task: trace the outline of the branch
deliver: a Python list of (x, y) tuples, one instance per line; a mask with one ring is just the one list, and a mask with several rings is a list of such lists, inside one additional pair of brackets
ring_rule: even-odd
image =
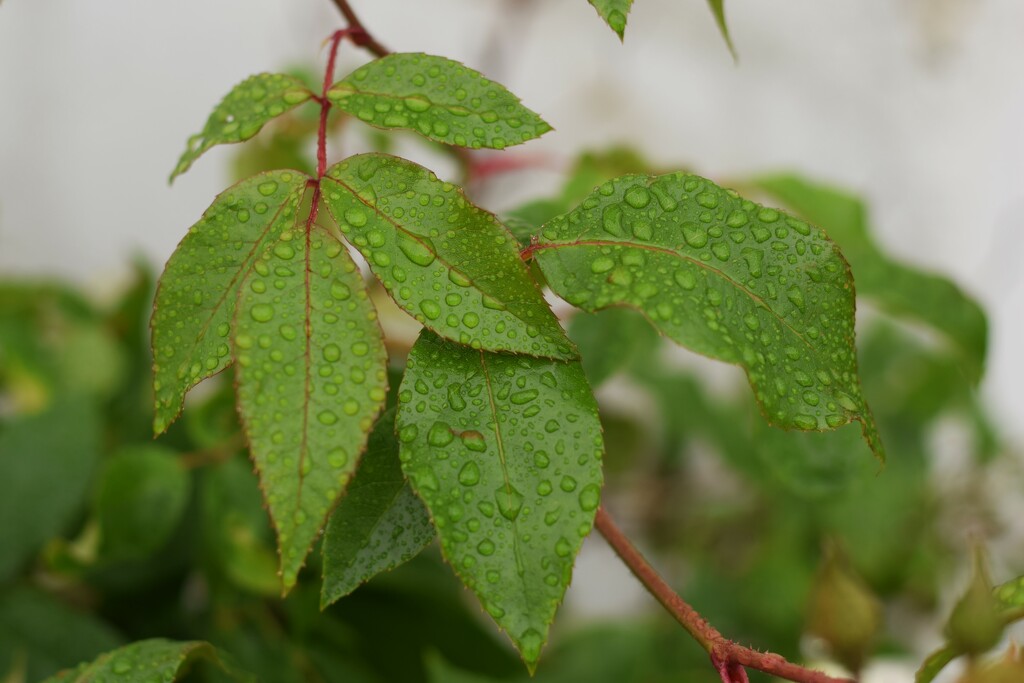
[(378, 42), (363, 25), (349, 4), (348, 0), (332, 0), (346, 20), (348, 24), (349, 32), (349, 36), (353, 43), (366, 49), (378, 57), (383, 57), (391, 53), (390, 51)]
[(743, 667), (748, 667), (798, 683), (856, 683), (850, 679), (840, 679), (794, 664), (777, 654), (760, 652), (737, 644), (727, 639), (676, 593), (659, 575), (617, 526), (603, 508), (598, 509), (595, 520), (595, 526), (622, 560), (645, 587), (658, 601), (709, 654), (724, 683), (738, 683), (747, 679)]

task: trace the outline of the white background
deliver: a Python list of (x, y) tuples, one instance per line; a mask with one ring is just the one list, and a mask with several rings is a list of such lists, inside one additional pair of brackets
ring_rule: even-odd
[[(581, 148), (629, 141), (664, 166), (685, 166), (715, 179), (788, 168), (848, 187), (869, 199), (877, 238), (893, 255), (950, 276), (983, 302), (991, 318), (990, 368), (982, 390), (1008, 432), (1024, 437), (1024, 275), (1024, 3), (1020, 0), (729, 0), (726, 9), (741, 61), (734, 65), (702, 0), (636, 0), (622, 46), (584, 0), (353, 0), (364, 21), (392, 50), (429, 52), (459, 59), (501, 81), (557, 129), (519, 152), (564, 160)], [(230, 87), (251, 73), (322, 61), (321, 40), (341, 24), (329, 0), (5, 0), (0, 3), (0, 275), (54, 274), (103, 288), (115, 283), (136, 251), (160, 264), (226, 182), (227, 150), (213, 150), (170, 189), (165, 181), (189, 134), (198, 131), (210, 110)], [(347, 47), (339, 63), (339, 77), (364, 57)], [(557, 182), (557, 175), (545, 170), (533, 176), (533, 189)], [(518, 5), (530, 13), (517, 19), (508, 12)], [(503, 198), (490, 196), (491, 209), (505, 208)]]

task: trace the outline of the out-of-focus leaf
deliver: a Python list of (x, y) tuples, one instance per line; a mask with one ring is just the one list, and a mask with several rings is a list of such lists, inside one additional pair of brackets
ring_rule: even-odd
[(1021, 576), (1000, 585), (994, 589), (994, 595), (999, 604), (1000, 609), (1005, 612), (1024, 609), (1024, 576)]
[(188, 170), (194, 161), (216, 144), (236, 143), (254, 137), (266, 123), (298, 105), (311, 99), (314, 95), (301, 81), (289, 75), (264, 73), (252, 76), (234, 87), (214, 109), (201, 132), (189, 138), (187, 147), (170, 177), (170, 181)]
[(238, 669), (230, 658), (207, 643), (194, 641), (188, 642), (177, 642), (161, 639), (150, 639), (136, 642), (100, 656), (92, 662), (58, 674), (43, 683), (88, 683), (117, 680), (126, 683), (149, 683), (155, 680), (167, 683), (177, 680), (196, 662), (203, 660), (210, 662), (231, 675), (234, 680), (251, 682), (256, 680)]
[(602, 443), (597, 407), (578, 363), (481, 352), (445, 341), (425, 330), (411, 352), (399, 397), (397, 426), (403, 469), (431, 513), (446, 557), (464, 583), (477, 595), (486, 610), (511, 637), (531, 672), (535, 667), (555, 613), (570, 579), (573, 561), (591, 527), (600, 500)]
[(110, 626), (90, 615), (72, 609), (47, 594), (29, 588), (13, 588), (0, 593), (0, 677), (6, 677), (14, 667), (21, 667), (26, 681), (38, 681), (59, 671), (121, 645), (121, 638)]
[(367, 448), (357, 472), (344, 497), (330, 517), (323, 544), (324, 573), (321, 604), (325, 606), (343, 597), (380, 572), (392, 569), (417, 555), (435, 536), (434, 527), (422, 503), (412, 490), (403, 474), (398, 455), (398, 443), (394, 433), (394, 410), (383, 414), (370, 436)]
[(380, 128), (412, 130), (432, 140), (461, 147), (502, 149), (528, 141), (550, 131), (551, 127), (536, 114), (521, 104), (518, 98), (498, 83), (488, 80), (477, 72), (449, 59), (418, 53), (394, 53), (366, 64), (332, 86), (327, 94), (332, 103), (366, 123)]
[(99, 422), (93, 405), (87, 399), (60, 399), (43, 413), (0, 423), (0, 519), (5, 520), (3, 532), (0, 536), (0, 580), (8, 578), (47, 540), (64, 532), (83, 506), (98, 458)]
[(842, 255), (821, 229), (753, 203), (696, 176), (679, 173), (660, 176), (625, 176), (601, 186), (577, 208), (545, 225), (533, 253), (553, 290), (571, 304), (592, 312), (620, 304), (641, 310), (658, 329), (678, 343), (710, 357), (742, 366), (770, 423), (789, 429), (829, 430), (857, 420), (874, 454), (884, 461), (884, 452), (875, 424), (861, 392), (854, 343), (854, 303), (852, 278)]
[(962, 654), (954, 647), (948, 644), (929, 655), (915, 674), (915, 683), (931, 683), (935, 678), (949, 663)]
[(627, 368), (638, 359), (655, 356), (659, 343), (659, 337), (657, 333), (640, 313), (626, 308), (612, 308), (593, 314), (580, 313), (573, 317), (569, 326), (569, 336), (579, 350), (584, 371), (591, 386), (596, 388), (617, 372)]
[(947, 278), (930, 274), (888, 258), (876, 245), (870, 235), (866, 208), (860, 199), (843, 191), (796, 176), (784, 174), (757, 178), (753, 185), (767, 192), (806, 219), (824, 228), (842, 249), (851, 266), (859, 295), (871, 300), (891, 313), (923, 322), (947, 337), (957, 349), (962, 359), (963, 370), (975, 384), (982, 376), (986, 354), (987, 326), (985, 315), (978, 304)]
[(590, 3), (596, 10), (601, 17), (615, 33), (619, 36), (620, 40), (624, 40), (624, 33), (633, 0), (589, 0)]
[(157, 445), (138, 445), (127, 447), (113, 455), (106, 463), (100, 478), (95, 507), (100, 526), (102, 556), (111, 561), (136, 560), (144, 558), (158, 551), (167, 541), (181, 520), (190, 493), (190, 480), (182, 462), (175, 452)]
[(710, 9), (714, 17), (720, 33), (734, 59), (736, 58), (736, 51), (730, 35), (725, 15), (724, 0), (707, 0)]

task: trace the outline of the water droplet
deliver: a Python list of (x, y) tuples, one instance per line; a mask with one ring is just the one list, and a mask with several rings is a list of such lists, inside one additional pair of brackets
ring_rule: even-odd
[(793, 416), (793, 424), (800, 429), (809, 430), (815, 430), (818, 426), (818, 420), (812, 416), (804, 414), (797, 414)]
[(474, 486), (480, 481), (480, 472), (479, 467), (475, 461), (468, 461), (461, 469), (458, 476), (458, 479), (461, 484), (465, 486)]
[(428, 433), (428, 443), (432, 446), (439, 447), (443, 447), (451, 443), (454, 439), (454, 434), (450, 426), (446, 423), (438, 421), (431, 428)]
[(641, 186), (635, 186), (626, 191), (624, 198), (627, 204), (634, 208), (639, 209), (646, 207), (650, 202), (650, 194), (647, 189)]
[(483, 436), (480, 432), (474, 430), (471, 430), (460, 433), (460, 438), (467, 449), (476, 452), (482, 452), (486, 450), (486, 442)]
[[(541, 648), (543, 644), (543, 638), (540, 633), (531, 628), (522, 633), (519, 640), (520, 650), (523, 658), (526, 662), (535, 663), (539, 658)], [(613, 11), (609, 17), (609, 23), (614, 28), (611, 23), (614, 15), (618, 14), (622, 16), (618, 11)], [(621, 28), (616, 30), (620, 32), (625, 25), (625, 17), (621, 17)]]
[(688, 268), (681, 268), (674, 272), (674, 278), (678, 285), (685, 290), (693, 290), (696, 286), (696, 275)]
[(436, 320), (441, 314), (441, 309), (439, 305), (435, 300), (426, 299), (420, 302), (420, 309), (428, 320)]
[(253, 319), (258, 322), (269, 322), (274, 316), (274, 308), (268, 304), (256, 304), (251, 309), (250, 314)]
[(537, 398), (539, 392), (535, 389), (527, 389), (511, 394), (509, 399), (513, 404), (522, 405), (530, 402)]
[(581, 509), (588, 512), (594, 510), (598, 507), (600, 498), (600, 487), (596, 484), (587, 484), (581, 491), (579, 495), (579, 500)]
[(407, 258), (417, 265), (425, 267), (430, 265), (435, 259), (435, 253), (424, 241), (426, 238), (415, 239), (411, 237), (403, 236), (398, 240), (398, 247)]
[(361, 227), (365, 225), (367, 221), (367, 216), (365, 212), (356, 208), (352, 208), (345, 211), (343, 215), (346, 222), (353, 227)]
[(684, 239), (688, 245), (694, 248), (702, 248), (707, 244), (708, 236), (706, 228), (698, 223), (691, 221), (683, 222), (682, 228)]
[(495, 498), (499, 512), (502, 516), (510, 521), (515, 521), (521, 510), (524, 498), (520, 492), (510, 484), (506, 484), (495, 489)]
[(563, 491), (567, 492), (571, 492), (575, 490), (577, 486), (577, 481), (572, 477), (568, 475), (564, 475), (560, 483), (560, 487)]
[(615, 262), (612, 258), (603, 256), (595, 259), (591, 264), (592, 273), (599, 274), (607, 272), (613, 269), (615, 265)]
[(337, 421), (337, 416), (333, 411), (325, 410), (320, 412), (317, 416), (318, 421), (322, 424), (327, 425), (334, 425)]
[(428, 110), (432, 105), (431, 101), (426, 97), (422, 95), (412, 95), (404, 99), (404, 104), (411, 112), (420, 113)]
[(495, 550), (495, 546), (493, 542), (487, 539), (483, 539), (477, 546), (477, 550), (481, 555), (486, 556), (490, 556), (494, 554)]
[(264, 196), (268, 196), (272, 195), (277, 191), (278, 187), (278, 183), (275, 181), (268, 181), (258, 185), (257, 189), (260, 194)]

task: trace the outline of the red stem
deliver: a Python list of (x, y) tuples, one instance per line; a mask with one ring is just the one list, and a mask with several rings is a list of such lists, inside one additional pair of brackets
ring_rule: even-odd
[(709, 654), (724, 683), (744, 683), (747, 679), (744, 667), (748, 667), (798, 683), (856, 683), (850, 679), (841, 679), (791, 663), (778, 654), (760, 652), (737, 644), (727, 639), (711, 625), (691, 606), (682, 599), (659, 575), (617, 526), (604, 509), (599, 507), (595, 520), (595, 526), (631, 571), (658, 601)]
[(365, 28), (354, 11), (346, 0), (332, 0), (342, 14), (348, 24), (350, 36), (353, 43), (366, 49), (378, 57), (383, 57), (391, 53), (373, 37)]

